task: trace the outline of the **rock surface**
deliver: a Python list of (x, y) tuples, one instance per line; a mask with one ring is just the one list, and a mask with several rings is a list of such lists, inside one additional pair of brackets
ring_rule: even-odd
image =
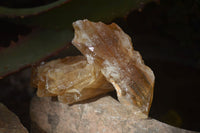
[(69, 106), (66, 104), (60, 103), (53, 99), (48, 97), (46, 98), (38, 98), (36, 95), (32, 100), (30, 112), (32, 123), (32, 133), (134, 133), (191, 133), (195, 132), (185, 130), (170, 126), (153, 119), (145, 119), (141, 120), (137, 119), (137, 113), (136, 115), (131, 111), (124, 108), (122, 104), (121, 104), (110, 96), (103, 97), (99, 99), (92, 100), (84, 103), (76, 104)]
[(28, 133), (27, 129), (21, 124), (19, 118), (7, 108), (7, 107), (0, 103), (0, 133)]

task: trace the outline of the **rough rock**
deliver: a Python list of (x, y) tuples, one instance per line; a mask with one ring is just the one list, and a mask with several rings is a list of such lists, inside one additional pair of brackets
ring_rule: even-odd
[(27, 129), (21, 124), (19, 118), (7, 108), (7, 107), (0, 103), (0, 133), (28, 133)]
[(194, 132), (181, 129), (168, 125), (153, 119), (137, 119), (138, 117), (130, 110), (128, 110), (121, 104), (113, 98), (109, 96), (107, 96), (97, 99), (78, 104), (70, 105), (65, 104), (57, 102), (56, 100), (48, 97), (44, 98), (40, 98), (36, 96), (32, 100), (31, 105), (30, 112), (32, 123), (32, 130), (31, 128), (32, 133), (134, 133), (191, 133), (195, 133)]

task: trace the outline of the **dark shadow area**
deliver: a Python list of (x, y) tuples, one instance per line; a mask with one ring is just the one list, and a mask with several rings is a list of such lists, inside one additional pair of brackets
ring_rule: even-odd
[(146, 64), (151, 67), (154, 72), (156, 80), (155, 79), (154, 97), (151, 110), (150, 111), (150, 117), (151, 117), (174, 126), (190, 130), (200, 131), (200, 103), (199, 105), (200, 97), (200, 89), (199, 85), (200, 77), (200, 8), (199, 1), (191, 0), (192, 1), (180, 0), (175, 1), (171, 0), (166, 1), (162, 0), (160, 4), (152, 3), (146, 5), (142, 12), (138, 11), (134, 11), (128, 15), (127, 19), (120, 19), (119, 23), (133, 39), (133, 47), (140, 52)]
[(16, 0), (18, 1), (14, 0), (2, 0), (1, 2), (0, 0), (0, 5), (5, 6), (3, 7), (16, 8), (28, 8), (35, 7), (48, 4), (54, 2), (58, 0)]
[(24, 38), (22, 37), (24, 36), (31, 32), (31, 28), (27, 27), (23, 25), (18, 24), (14, 24), (10, 22), (5, 21), (0, 19), (0, 37), (1, 35), (0, 44), (0, 50), (4, 48), (6, 48), (13, 45), (16, 45), (19, 40)]
[(182, 64), (178, 64), (174, 62), (161, 61), (155, 60), (150, 60), (146, 62), (151, 66), (151, 67), (154, 71), (154, 72), (156, 79), (154, 91), (154, 97), (152, 105), (150, 112), (150, 117), (152, 117), (156, 119), (174, 126), (180, 127), (186, 129), (200, 131), (199, 124), (200, 126), (200, 116), (199, 114), (200, 110), (199, 103), (200, 99), (199, 94), (199, 90), (200, 70), (192, 67), (186, 66)]
[(116, 91), (111, 91), (113, 92), (108, 92), (110, 93), (100, 95), (93, 98), (92, 98), (78, 102), (68, 105), (71, 106), (78, 104), (85, 104), (97, 101), (99, 99), (106, 96), (110, 96), (117, 101), (119, 101), (117, 97)]
[(29, 111), (30, 101), (34, 93), (34, 89), (31, 87), (30, 86), (30, 69), (26, 69), (26, 70), (16, 73), (5, 78), (0, 80), (0, 87), (1, 91), (0, 96), (0, 102), (7, 106), (9, 110), (10, 110), (18, 116), (21, 121), (22, 124), (29, 130), (30, 130), (30, 120)]

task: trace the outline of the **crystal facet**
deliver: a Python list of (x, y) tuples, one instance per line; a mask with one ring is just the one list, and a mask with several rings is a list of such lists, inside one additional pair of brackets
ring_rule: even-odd
[(74, 21), (73, 26), (75, 30), (75, 36), (72, 42), (74, 46), (78, 48), (87, 59), (89, 64), (94, 64), (100, 67), (102, 73), (106, 78), (115, 88), (117, 92), (118, 98), (121, 103), (125, 105), (138, 107), (142, 112), (148, 114), (151, 105), (153, 94), (154, 79), (154, 75), (151, 69), (145, 65), (140, 54), (133, 49), (131, 39), (128, 35), (123, 32), (121, 28), (114, 23), (107, 25), (101, 22), (96, 23), (85, 20), (79, 20), (75, 22)]
[(48, 96), (58, 96), (58, 100), (62, 102), (70, 104), (90, 98), (94, 97), (96, 96), (113, 90), (113, 89), (112, 85), (108, 82), (106, 80), (102, 74), (101, 73), (99, 68), (95, 64), (91, 64), (87, 63), (87, 61), (84, 56), (77, 56), (73, 57), (67, 57), (63, 59), (59, 59), (51, 61), (38, 67), (34, 69), (32, 76), (32, 83), (34, 87), (38, 88), (37, 95), (41, 97)]

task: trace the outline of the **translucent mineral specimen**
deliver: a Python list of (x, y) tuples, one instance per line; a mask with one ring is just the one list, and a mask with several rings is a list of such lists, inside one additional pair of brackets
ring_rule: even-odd
[(94, 97), (101, 94), (111, 91), (114, 89), (110, 83), (106, 81), (105, 77), (101, 74), (99, 67), (94, 64), (91, 64), (87, 63), (87, 61), (84, 56), (76, 56), (74, 57), (67, 57), (63, 59), (59, 59), (51, 61), (45, 64), (43, 64), (33, 69), (32, 78), (32, 83), (34, 87), (38, 88), (37, 93), (37, 95), (41, 97), (48, 96), (58, 96), (58, 100), (62, 102), (70, 104), (90, 98)]
[(115, 87), (119, 101), (123, 104), (130, 107), (135, 107), (139, 108), (142, 113), (148, 114), (151, 104), (153, 95), (154, 79), (154, 75), (151, 69), (144, 64), (141, 56), (138, 52), (133, 49), (130, 37), (122, 31), (122, 29), (114, 23), (110, 25), (107, 25), (101, 22), (96, 23), (85, 20), (80, 20), (73, 23), (73, 26), (75, 30), (75, 36), (72, 42), (74, 46), (79, 49), (86, 58), (89, 64), (94, 64), (99, 67), (102, 73), (111, 84)]
[(63, 59), (57, 59), (41, 65), (33, 69), (32, 80), (32, 85), (38, 88), (37, 95), (42, 97), (47, 96), (58, 96), (59, 101), (70, 104), (90, 98), (111, 91), (115, 89), (120, 103), (140, 114), (148, 114), (151, 104), (153, 96), (154, 79), (154, 75), (151, 69), (145, 65), (140, 54), (133, 49), (131, 40), (129, 36), (123, 32), (121, 28), (115, 24), (107, 25), (100, 22), (96, 23), (85, 20), (80, 20), (73, 23), (73, 26), (75, 30), (75, 36), (72, 42), (82, 53), (84, 56), (67, 57)]

